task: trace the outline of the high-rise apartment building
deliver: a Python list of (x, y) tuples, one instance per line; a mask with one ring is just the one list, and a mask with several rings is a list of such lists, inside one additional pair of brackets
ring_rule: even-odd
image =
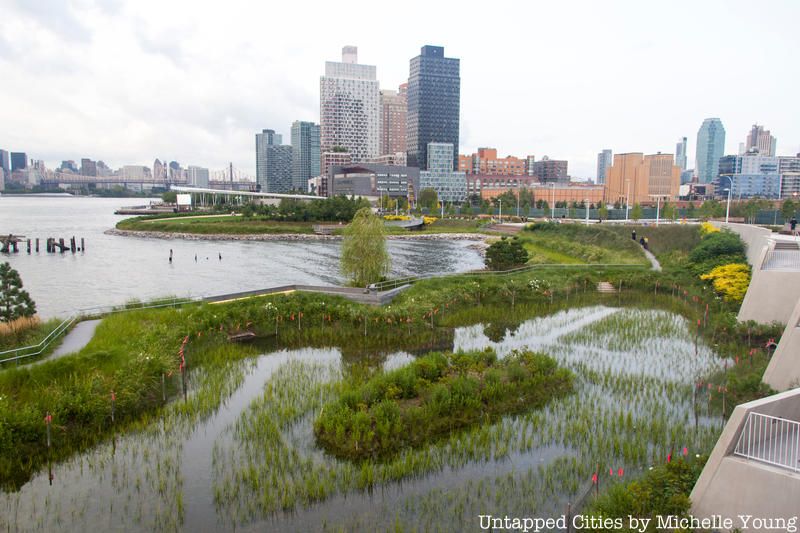
[(513, 175), (526, 175), (526, 160), (512, 156), (508, 156), (504, 158), (498, 158), (496, 148), (478, 148), (477, 152), (470, 155), (458, 155), (458, 170), (470, 174)]
[(443, 47), (426, 45), (422, 47), (420, 55), (411, 59), (408, 84), (407, 146), (408, 154), (408, 165), (425, 169), (428, 161), (427, 148), (429, 143), (449, 143), (454, 146), (453, 169), (458, 167), (457, 155), (459, 146), (460, 108), (460, 60), (456, 58), (445, 58)]
[(606, 178), (607, 168), (611, 166), (613, 162), (612, 157), (612, 149), (604, 149), (598, 154), (597, 161), (597, 179), (596, 183), (601, 184), (605, 184)]
[(698, 131), (697, 139), (696, 156), (696, 173), (699, 183), (711, 183), (718, 176), (719, 160), (724, 155), (725, 139), (725, 130), (719, 118), (706, 118)]
[(27, 153), (14, 152), (10, 152), (10, 163), (12, 172), (18, 170), (23, 170), (28, 167)]
[(7, 173), (11, 173), (10, 159), (9, 152), (5, 150), (0, 150), (0, 169)]
[(767, 156), (775, 156), (776, 152), (776, 138), (772, 136), (769, 130), (764, 130), (764, 127), (756, 124), (754, 124), (747, 136), (744, 146), (744, 153), (758, 153)]
[(463, 203), (467, 197), (467, 182), (465, 172), (453, 171), (453, 164), (455, 148), (452, 143), (429, 143), (425, 150), (428, 158), (426, 171), (420, 171), (420, 189), (431, 188), (435, 190), (441, 202), (450, 203)]
[[(288, 145), (282, 145), (282, 136), (269, 129), (264, 129), (261, 134), (256, 134), (256, 164), (257, 182), (260, 186), (262, 192), (281, 193), (289, 193), (292, 189), (292, 164), (293, 154), (292, 147)], [(306, 191), (306, 186), (301, 189)]]
[(342, 51), (342, 62), (326, 62), (325, 75), (320, 77), (320, 123), (321, 151), (329, 151), (338, 146), (351, 153), (354, 162), (366, 161), (379, 155), (380, 106), (379, 85), (376, 76), (376, 66), (357, 64), (357, 46), (345, 46)]
[(380, 90), (381, 119), (380, 124), (380, 155), (383, 156), (400, 152), (406, 152), (407, 102), (407, 82), (400, 85), (398, 91), (388, 90)]
[(618, 202), (624, 206), (629, 200), (629, 205), (648, 203), (656, 203), (657, 197), (671, 199), (676, 198), (679, 191), (681, 175), (680, 167), (674, 164), (673, 154), (659, 154), (644, 155), (640, 153), (614, 154), (613, 165), (607, 169), (605, 188), (606, 201), (610, 203)]
[(188, 184), (196, 187), (205, 188), (209, 186), (209, 181), (210, 177), (208, 168), (190, 165), (187, 169), (187, 178)]
[(96, 162), (90, 159), (86, 158), (82, 158), (81, 163), (80, 174), (84, 176), (97, 176), (97, 167)]
[(549, 182), (568, 181), (568, 162), (565, 160), (551, 160), (548, 156), (544, 156), (540, 161), (535, 161), (533, 164), (533, 175), (538, 178), (543, 182)]
[(675, 160), (675, 164), (681, 168), (681, 171), (685, 171), (687, 168), (687, 137), (682, 137), (679, 141), (676, 146)]
[(306, 191), (309, 179), (320, 175), (320, 126), (312, 122), (296, 121), (292, 124), (291, 133), (291, 143), (293, 151), (292, 158), (293, 169), (292, 176), (292, 188), (299, 191)]

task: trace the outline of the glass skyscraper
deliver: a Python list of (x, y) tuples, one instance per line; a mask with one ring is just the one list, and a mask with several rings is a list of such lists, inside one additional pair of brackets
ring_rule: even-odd
[(604, 149), (598, 154), (597, 161), (597, 179), (596, 184), (604, 184), (606, 180), (607, 168), (613, 165), (612, 150), (610, 149)]
[(686, 153), (687, 149), (687, 137), (682, 137), (676, 145), (675, 164), (681, 168), (681, 171), (685, 171), (687, 166), (687, 157)]
[(719, 118), (710, 118), (705, 119), (698, 132), (697, 138), (696, 157), (696, 173), (699, 183), (710, 183), (718, 176), (720, 158), (724, 155), (725, 139), (725, 130)]
[(307, 191), (309, 179), (320, 175), (320, 126), (312, 122), (296, 121), (292, 124), (291, 135), (291, 142), (293, 150), (293, 156), (292, 189)]
[(257, 182), (260, 186), (262, 192), (281, 193), (289, 193), (292, 188), (292, 167), (293, 151), (291, 146), (282, 145), (282, 136), (269, 129), (264, 129), (262, 133), (256, 134), (256, 166)]
[(460, 93), (460, 60), (456, 58), (445, 58), (443, 47), (426, 45), (422, 47), (420, 55), (411, 59), (407, 97), (407, 165), (426, 169), (428, 161), (427, 150), (429, 143), (451, 143), (454, 148), (453, 168), (458, 168)]

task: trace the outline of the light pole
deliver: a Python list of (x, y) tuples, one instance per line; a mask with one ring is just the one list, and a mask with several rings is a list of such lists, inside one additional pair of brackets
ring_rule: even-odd
[(499, 223), (502, 224), (502, 198), (499, 198)]
[(521, 195), (519, 184), (520, 186), (520, 183), (518, 179), (517, 182), (517, 210), (516, 215), (519, 219), (520, 213), (520, 193)]
[(584, 200), (586, 211), (586, 224), (588, 227), (589, 223), (589, 198), (585, 199)]
[(627, 223), (629, 219), (629, 213), (630, 207), (629, 203), (630, 193), (630, 180), (629, 178), (625, 180), (626, 182), (626, 215), (625, 219)]
[(720, 176), (727, 178), (729, 181), (729, 187), (727, 190), (728, 192), (727, 199), (726, 216), (725, 223), (728, 224), (729, 218), (730, 207), (732, 188), (732, 178), (729, 176)]
[(555, 183), (551, 183), (552, 189), (552, 194), (551, 213), (551, 219), (555, 219)]
[(657, 228), (659, 226), (660, 218), (660, 199), (662, 195), (649, 195), (649, 196), (658, 198), (657, 199), (657, 213), (656, 224)]

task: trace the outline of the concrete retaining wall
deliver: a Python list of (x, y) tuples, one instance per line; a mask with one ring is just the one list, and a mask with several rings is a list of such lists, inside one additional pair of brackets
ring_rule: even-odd
[(768, 251), (768, 247), (764, 247), (756, 260), (752, 274), (752, 278), (737, 317), (740, 322), (752, 320), (758, 323), (767, 324), (774, 322), (787, 324), (800, 298), (800, 272), (767, 270), (763, 270), (760, 268)]
[(738, 234), (747, 246), (747, 251), (746, 253), (748, 262), (751, 266), (755, 266), (763, 248), (768, 245), (768, 238), (773, 234), (769, 229), (747, 224), (725, 223), (712, 220), (711, 224), (721, 229), (728, 229)]
[(800, 388), (737, 406), (717, 442), (691, 494), (692, 507), (691, 514), (699, 518), (711, 518), (714, 514), (734, 519), (734, 528), (746, 529), (737, 517), (744, 514), (767, 518), (783, 517), (787, 519), (798, 515), (800, 496), (800, 475), (786, 470), (731, 455), (735, 448), (749, 412), (753, 412), (800, 421)]
[(763, 381), (778, 391), (784, 391), (791, 388), (800, 386), (800, 301), (798, 301), (789, 319), (776, 350), (763, 376)]

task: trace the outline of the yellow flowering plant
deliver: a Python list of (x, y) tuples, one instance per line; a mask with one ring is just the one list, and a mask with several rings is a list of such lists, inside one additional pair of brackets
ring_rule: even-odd
[(741, 263), (731, 263), (716, 267), (708, 273), (700, 276), (701, 279), (712, 282), (714, 290), (719, 294), (727, 301), (731, 301), (742, 302), (750, 282), (750, 269), (748, 265)]

